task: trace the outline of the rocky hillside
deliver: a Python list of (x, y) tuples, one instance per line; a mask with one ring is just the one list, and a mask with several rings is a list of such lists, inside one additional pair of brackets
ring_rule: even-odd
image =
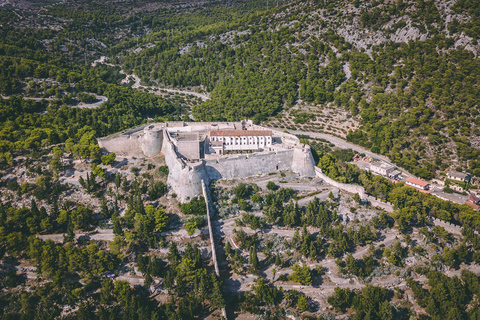
[(271, 120), (280, 127), (292, 128), (285, 115), (308, 128), (336, 133), (340, 128), (328, 130), (315, 125), (325, 117), (325, 110), (337, 109), (351, 125), (342, 127), (342, 136), (375, 152), (389, 156), (396, 163), (423, 178), (431, 178), (450, 168), (466, 171), (480, 175), (480, 133), (478, 36), (480, 28), (480, 10), (474, 1), (463, 0), (455, 1), (265, 1), (136, 1), (135, 5), (127, 1), (73, 1), (44, 5), (40, 11), (37, 5), (18, 11), (5, 10), (1, 13), (10, 26), (40, 30), (34, 36), (49, 54), (55, 53), (77, 64), (96, 59), (101, 55), (109, 56), (111, 62), (120, 66), (128, 73), (133, 72), (141, 78), (144, 85), (207, 91), (211, 99), (193, 108), (193, 116), (199, 120), (236, 120), (248, 117), (258, 122)]
[[(398, 1), (394, 2), (370, 1), (361, 2), (337, 1), (283, 1), (266, 10), (243, 14), (241, 18), (205, 24), (180, 26), (169, 34), (165, 30), (152, 33), (145, 39), (156, 45), (137, 54), (119, 55), (124, 68), (134, 70), (149, 85), (200, 87), (210, 91), (212, 98), (194, 110), (195, 118), (202, 120), (222, 119), (231, 120), (249, 116), (260, 122), (289, 110), (301, 100), (320, 110), (333, 105), (348, 110), (352, 117), (357, 117), (363, 126), (348, 133), (349, 140), (389, 156), (392, 160), (423, 178), (431, 178), (451, 166), (480, 173), (480, 164), (474, 160), (480, 155), (478, 138), (480, 123), (478, 97), (478, 10), (473, 3), (466, 1)], [(198, 16), (206, 13), (200, 11), (192, 14)]]

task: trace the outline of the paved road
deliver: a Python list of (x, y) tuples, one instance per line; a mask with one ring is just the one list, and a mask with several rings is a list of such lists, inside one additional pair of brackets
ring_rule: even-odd
[(100, 106), (103, 102), (107, 102), (109, 101), (107, 97), (105, 96), (95, 95), (97, 100), (97, 102), (91, 103), (84, 103), (82, 102), (75, 106), (71, 106), (73, 107), (82, 108), (89, 108), (91, 109), (100, 107)]
[[(334, 145), (343, 149), (351, 149), (364, 154), (373, 159), (374, 158), (379, 159), (402, 170), (404, 174), (410, 177), (415, 177), (404, 169), (394, 164), (385, 156), (374, 153), (369, 150), (350, 142), (344, 140), (338, 137), (329, 134), (313, 132), (309, 132), (296, 130), (289, 130), (289, 133), (297, 135), (307, 135), (315, 138), (319, 138), (324, 139), (334, 144)], [(270, 127), (270, 129), (280, 131), (278, 128)]]
[[(71, 106), (69, 107), (84, 108), (98, 108), (103, 102), (107, 102), (108, 98), (106, 96), (96, 95), (95, 94), (97, 101), (93, 103), (85, 103), (81, 102), (77, 105), (75, 106)], [(26, 100), (33, 100), (38, 102), (43, 100), (47, 101), (51, 101), (58, 98), (49, 97), (47, 98), (25, 97), (24, 95), (23, 99)], [(4, 99), (7, 99), (11, 97), (2, 95), (0, 96)]]
[[(25, 100), (29, 100), (40, 101), (45, 100), (47, 101), (55, 99), (55, 98), (50, 97), (48, 98), (41, 98), (31, 97), (27, 97), (23, 96), (24, 101)], [(9, 99), (10, 97), (11, 96), (6, 96), (2, 95), (0, 96), (4, 99)]]
[(174, 93), (178, 93), (195, 96), (205, 101), (209, 99), (209, 96), (197, 92), (181, 90), (172, 89), (153, 86), (144, 86), (140, 84), (141, 79), (137, 76), (134, 74), (130, 74), (132, 75), (126, 75), (134, 79), (134, 85), (131, 87), (136, 89), (141, 88), (148, 90), (151, 88), (154, 88), (168, 92)]
[[(88, 237), (86, 238), (92, 240), (105, 241), (113, 241), (113, 240), (115, 236), (112, 232), (110, 229), (109, 232), (84, 233), (78, 233), (74, 235), (77, 240), (82, 237)], [(63, 242), (63, 240), (64, 234), (47, 234), (45, 235), (38, 235), (37, 237), (45, 241), (46, 240), (52, 240), (55, 242), (59, 243)]]

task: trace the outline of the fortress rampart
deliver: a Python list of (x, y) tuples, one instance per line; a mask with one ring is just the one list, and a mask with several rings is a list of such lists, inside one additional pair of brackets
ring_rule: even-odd
[(271, 148), (251, 153), (219, 155), (209, 155), (201, 159), (190, 160), (179, 152), (175, 139), (172, 134), (196, 132), (202, 132), (206, 134), (210, 130), (265, 130), (264, 128), (254, 125), (250, 122), (204, 123), (166, 122), (168, 123), (158, 123), (140, 127), (121, 134), (115, 134), (98, 140), (100, 146), (110, 152), (115, 152), (120, 154), (139, 155), (150, 157), (162, 152), (169, 170), (168, 183), (177, 195), (180, 202), (184, 202), (194, 197), (202, 194), (202, 179), (208, 184), (210, 180), (241, 178), (262, 174), (287, 170), (291, 170), (305, 177), (316, 177), (315, 166), (309, 145), (301, 144), (296, 136), (274, 130), (272, 139), (274, 143)]

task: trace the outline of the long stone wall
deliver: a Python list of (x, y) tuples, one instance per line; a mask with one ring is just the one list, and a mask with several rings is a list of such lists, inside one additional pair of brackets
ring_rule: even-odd
[(353, 194), (358, 193), (362, 200), (366, 198), (365, 190), (363, 187), (356, 185), (340, 183), (330, 178), (324, 174), (320, 168), (316, 167), (315, 166), (315, 171), (316, 175), (322, 179), (327, 183), (333, 186), (345, 191)]
[(444, 227), (446, 231), (455, 234), (461, 234), (462, 230), (462, 227), (459, 225), (453, 224), (449, 222), (444, 221), (436, 218), (432, 218), (431, 221), (435, 226), (440, 226)]
[(205, 165), (207, 173), (212, 180), (225, 179), (242, 178), (262, 174), (266, 174), (283, 170), (289, 170), (292, 168), (293, 150), (283, 150), (285, 151), (263, 153), (247, 155), (237, 155), (205, 161)]
[[(214, 266), (215, 272), (218, 277), (220, 277), (220, 272), (219, 270), (217, 257), (216, 250), (215, 239), (211, 222), (211, 218), (213, 214), (211, 210), (211, 205), (209, 193), (204, 180), (201, 180), (202, 192), (205, 200), (207, 212), (207, 222), (208, 226), (211, 245), (212, 255), (212, 259)], [(222, 313), (224, 318), (227, 319), (227, 315), (225, 306), (222, 309)]]
[(105, 149), (111, 152), (115, 152), (117, 155), (122, 154), (128, 154), (137, 155), (142, 154), (141, 146), (143, 141), (143, 136), (137, 133), (132, 135), (126, 134), (116, 134), (116, 135), (98, 139), (98, 143), (100, 147)]
[(204, 180), (201, 181), (202, 189), (203, 197), (204, 197), (207, 210), (207, 224), (208, 226), (211, 245), (212, 253), (212, 259), (217, 276), (221, 276), (220, 275), (217, 258), (216, 253), (216, 249), (211, 221), (210, 203), (210, 199)]

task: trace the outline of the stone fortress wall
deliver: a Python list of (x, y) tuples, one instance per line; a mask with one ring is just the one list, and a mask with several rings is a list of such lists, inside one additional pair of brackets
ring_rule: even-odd
[(332, 179), (323, 173), (321, 169), (317, 167), (314, 168), (317, 177), (321, 178), (323, 180), (328, 184), (345, 191), (353, 194), (358, 193), (361, 199), (366, 199), (367, 197), (365, 191), (365, 190), (362, 186), (351, 184), (347, 184), (338, 182)]
[(301, 144), (297, 136), (273, 130), (273, 140), (275, 144), (271, 148), (248, 154), (235, 154), (205, 157), (205, 159), (189, 160), (179, 153), (174, 139), (170, 133), (185, 132), (207, 132), (211, 130), (240, 129), (249, 130), (267, 130), (262, 127), (254, 125), (250, 120), (246, 122), (232, 122), (190, 123), (178, 122), (156, 123), (142, 126), (120, 134), (115, 134), (98, 140), (100, 147), (110, 152), (133, 155), (142, 154), (147, 157), (151, 157), (161, 152), (165, 155), (165, 160), (169, 170), (168, 183), (177, 195), (180, 202), (184, 202), (194, 197), (202, 194), (202, 179), (208, 184), (210, 180), (241, 178), (286, 170), (291, 170), (305, 177), (316, 177), (315, 165), (309, 145)]
[(114, 152), (118, 155), (124, 154), (133, 155), (142, 155), (143, 153), (141, 148), (143, 140), (143, 132), (145, 125), (137, 128), (130, 130), (124, 133), (118, 133), (105, 137), (97, 139), (100, 147), (109, 151), (110, 152)]

